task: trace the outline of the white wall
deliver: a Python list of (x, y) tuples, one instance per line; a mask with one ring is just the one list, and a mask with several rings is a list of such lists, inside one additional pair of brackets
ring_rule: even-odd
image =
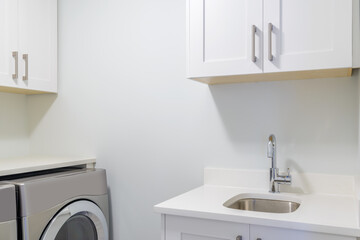
[[(225, 145), (220, 149), (215, 150), (205, 165), (224, 167), (261, 168), (270, 167), (270, 161), (266, 157), (266, 150), (267, 136), (271, 133), (275, 133), (277, 140), (277, 148), (278, 164), (282, 169), (287, 167), (300, 172), (312, 172), (346, 174), (356, 174), (355, 166), (357, 165), (358, 144), (358, 86), (359, 72), (355, 71), (352, 78), (327, 79), (270, 82), (245, 84), (213, 86), (209, 88), (222, 121), (222, 129), (213, 134), (213, 139), (226, 133), (226, 138), (221, 141)], [(226, 160), (219, 161), (222, 154), (227, 154)], [(214, 149), (219, 142), (217, 141), (211, 149)]]
[(278, 139), (278, 159), (280, 167), (288, 166), (297, 171), (348, 174), (354, 174), (357, 159), (358, 139), (358, 71), (352, 78), (236, 84), (212, 87), (185, 79), (185, 0), (134, 0), (130, 1), (110, 0), (60, 0), (59, 5), (59, 75), (60, 87), (58, 96), (32, 96), (28, 98), (30, 145), (32, 153), (65, 154), (96, 154), (99, 167), (106, 168), (111, 195), (114, 240), (159, 239), (160, 217), (151, 210), (154, 204), (202, 184), (203, 166), (210, 166), (267, 169), (271, 163), (266, 157), (266, 139), (270, 133), (275, 133)]
[(22, 95), (4, 93), (0, 93), (0, 154), (0, 158), (3, 158), (15, 156), (27, 155), (29, 151), (28, 122), (27, 115), (26, 100), (26, 96)]

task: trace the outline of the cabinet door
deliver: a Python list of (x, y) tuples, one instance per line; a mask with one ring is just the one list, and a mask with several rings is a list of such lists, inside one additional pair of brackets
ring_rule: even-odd
[(270, 227), (257, 226), (255, 225), (250, 225), (250, 239), (253, 240), (290, 240), (288, 239), (295, 240), (356, 240), (356, 237), (347, 237), (343, 236), (326, 234), (310, 232), (293, 230)]
[(0, 34), (1, 32), (0, 41), (0, 86), (11, 87), (17, 87), (18, 80), (16, 76), (12, 77), (14, 73), (15, 75), (16, 65), (15, 55), (13, 58), (12, 53), (16, 53), (18, 50), (17, 41), (18, 25), (17, 21), (18, 21), (18, 0), (0, 0)]
[[(294, 71), (339, 68), (352, 68), (352, 0), (266, 0), (264, 3), (264, 37), (265, 41), (264, 46), (264, 72), (273, 72)], [(269, 23), (273, 24), (273, 29), (269, 30)], [(270, 55), (274, 57), (270, 61)]]
[[(22, 77), (25, 77), (24, 81), (29, 90), (35, 90), (53, 92), (57, 92), (57, 0), (19, 0), (19, 46), (21, 54), (20, 59), (21, 72)], [(27, 59), (23, 58), (27, 53)]]
[[(233, 75), (257, 73), (262, 73), (262, 0), (187, 0), (187, 72), (189, 78), (215, 76)], [(252, 51), (253, 47), (255, 50), (256, 62), (252, 61)], [(253, 35), (253, 25), (255, 26), (256, 31)]]
[(249, 240), (249, 225), (236, 223), (219, 221), (211, 220), (207, 220), (192, 218), (181, 217), (166, 215), (165, 226), (166, 226), (165, 235), (165, 240), (239, 240), (238, 236), (242, 236), (241, 240)]

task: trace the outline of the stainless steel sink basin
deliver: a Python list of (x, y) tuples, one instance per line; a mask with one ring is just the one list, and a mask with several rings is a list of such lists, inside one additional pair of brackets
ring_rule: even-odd
[(280, 199), (271, 199), (254, 197), (250, 197), (238, 195), (224, 203), (225, 207), (234, 209), (250, 211), (264, 212), (273, 213), (290, 213), (296, 211), (299, 207), (301, 203), (290, 200)]

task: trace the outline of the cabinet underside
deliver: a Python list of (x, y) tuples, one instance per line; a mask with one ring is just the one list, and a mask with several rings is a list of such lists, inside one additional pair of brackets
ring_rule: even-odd
[(35, 90), (26, 89), (16, 88), (1, 86), (0, 87), (0, 92), (12, 93), (19, 94), (24, 94), (28, 95), (37, 94), (43, 94), (50, 93), (52, 92), (48, 92)]
[(252, 74), (246, 75), (224, 76), (208, 77), (194, 78), (190, 78), (190, 79), (205, 83), (210, 85), (231, 83), (250, 82), (272, 81), (289, 80), (311, 79), (324, 78), (348, 77), (352, 75), (352, 68), (340, 68), (336, 69), (331, 69), (315, 70), (305, 71), (283, 72), (270, 73)]

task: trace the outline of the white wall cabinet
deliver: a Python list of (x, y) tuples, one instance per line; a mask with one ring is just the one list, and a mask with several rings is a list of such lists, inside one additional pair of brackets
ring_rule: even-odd
[[(353, 0), (293, 0), (289, 1), (275, 0), (262, 1), (258, 0), (187, 0), (187, 77), (210, 83), (219, 83), (234, 80), (233, 78), (223, 76), (242, 76), (249, 80), (267, 80), (267, 77), (276, 79), (297, 77), (304, 78), (338, 76), (346, 76), (351, 75), (352, 63), (352, 19), (352, 8)], [(280, 73), (286, 73), (288, 75), (281, 77)], [(221, 77), (221, 80), (213, 80), (217, 77)]]
[(292, 230), (282, 228), (270, 227), (237, 223), (212, 220), (166, 215), (162, 215), (163, 220), (162, 229), (163, 233), (162, 240), (290, 240), (350, 240), (356, 240), (356, 237), (352, 237), (320, 233)]
[[(264, 2), (264, 21), (265, 33), (264, 37), (265, 41), (264, 50), (266, 56), (264, 59), (264, 72), (295, 71), (334, 68), (352, 68), (352, 0), (294, 0), (290, 1), (274, 0), (268, 0)], [(269, 30), (269, 24), (273, 24), (273, 29)], [(272, 58), (269, 56), (272, 51)]]
[(16, 0), (0, 0), (0, 30), (1, 34), (0, 41), (0, 86), (17, 87), (17, 78), (13, 79), (12, 75), (15, 71), (15, 60), (11, 53), (15, 52), (18, 48), (17, 43), (18, 36), (17, 25), (18, 19), (17, 15), (18, 13), (17, 9), (18, 5)]
[[(260, 73), (262, 72), (261, 50), (262, 14), (262, 0), (188, 0), (188, 71), (189, 77), (196, 77), (230, 75)], [(253, 63), (252, 58), (252, 49), (255, 49), (255, 54), (259, 59)]]
[(49, 92), (53, 93), (57, 93), (57, 0), (0, 0), (0, 31), (4, 34), (0, 39), (0, 91), (30, 94), (43, 93)]

